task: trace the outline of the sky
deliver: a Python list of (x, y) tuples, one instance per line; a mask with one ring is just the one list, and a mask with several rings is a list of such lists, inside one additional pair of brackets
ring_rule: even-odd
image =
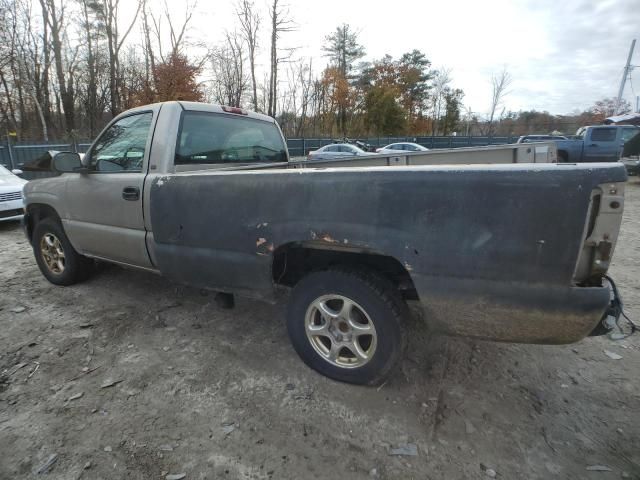
[[(285, 0), (297, 30), (282, 35), (282, 47), (297, 47), (296, 57), (313, 57), (314, 70), (319, 71), (327, 64), (322, 49), (326, 36), (342, 23), (347, 23), (357, 32), (366, 52), (365, 60), (374, 60), (390, 53), (394, 58), (414, 49), (422, 50), (435, 68), (448, 68), (455, 87), (464, 89), (464, 105), (481, 116), (489, 110), (491, 91), (491, 76), (505, 68), (514, 79), (504, 105), (508, 111), (534, 110), (563, 114), (584, 110), (603, 97), (616, 97), (632, 38), (640, 38), (640, 0), (450, 0), (446, 1), (420, 0)], [(225, 30), (236, 29), (235, 0), (198, 0), (189, 38), (213, 45), (221, 41)], [(269, 38), (268, 0), (254, 0), (263, 17), (260, 32), (259, 64), (264, 70), (268, 64)], [(632, 72), (632, 83), (627, 82), (624, 96), (635, 107), (636, 95), (640, 95), (640, 41), (631, 62), (639, 67)], [(167, 0), (170, 12), (180, 20), (184, 10), (184, 0)]]

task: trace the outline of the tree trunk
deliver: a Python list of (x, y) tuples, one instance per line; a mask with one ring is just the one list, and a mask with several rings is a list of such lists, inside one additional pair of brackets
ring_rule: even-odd
[(270, 75), (268, 99), (268, 110), (267, 114), (272, 117), (275, 117), (275, 96), (277, 73), (277, 14), (277, 0), (274, 0), (272, 8), (272, 25), (270, 61)]
[[(51, 29), (52, 45), (53, 52), (59, 89), (65, 121), (65, 130), (67, 134), (71, 133), (75, 128), (75, 121), (74, 100), (73, 89), (69, 93), (65, 80), (63, 64), (63, 57), (61, 36), (63, 27), (62, 23), (62, 15), (58, 17), (56, 11), (54, 1), (48, 1), (49, 21), (49, 25)], [(41, 4), (44, 4), (44, 0), (41, 0)]]

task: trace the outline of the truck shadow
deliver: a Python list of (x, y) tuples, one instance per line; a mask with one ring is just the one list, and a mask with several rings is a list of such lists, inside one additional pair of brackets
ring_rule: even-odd
[(21, 229), (21, 225), (20, 220), (11, 220), (9, 221), (0, 221), (0, 234), (7, 232), (13, 232), (18, 230)]

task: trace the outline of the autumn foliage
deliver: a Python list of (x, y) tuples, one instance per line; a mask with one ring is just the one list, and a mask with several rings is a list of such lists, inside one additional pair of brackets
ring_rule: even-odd
[(201, 70), (198, 66), (191, 64), (186, 56), (179, 54), (172, 54), (166, 62), (157, 64), (153, 72), (153, 81), (154, 85), (150, 85), (140, 94), (146, 98), (141, 98), (141, 104), (153, 102), (158, 102), (175, 100), (194, 101), (204, 101), (204, 95), (197, 81), (197, 77)]

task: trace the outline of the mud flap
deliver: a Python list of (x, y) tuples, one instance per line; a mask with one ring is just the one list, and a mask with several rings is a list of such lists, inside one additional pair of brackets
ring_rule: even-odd
[(605, 277), (609, 284), (611, 300), (608, 307), (605, 311), (601, 320), (591, 333), (588, 336), (601, 336), (610, 333), (613, 329), (617, 327), (617, 323), (623, 311), (623, 302), (616, 285), (612, 278), (608, 276)]

